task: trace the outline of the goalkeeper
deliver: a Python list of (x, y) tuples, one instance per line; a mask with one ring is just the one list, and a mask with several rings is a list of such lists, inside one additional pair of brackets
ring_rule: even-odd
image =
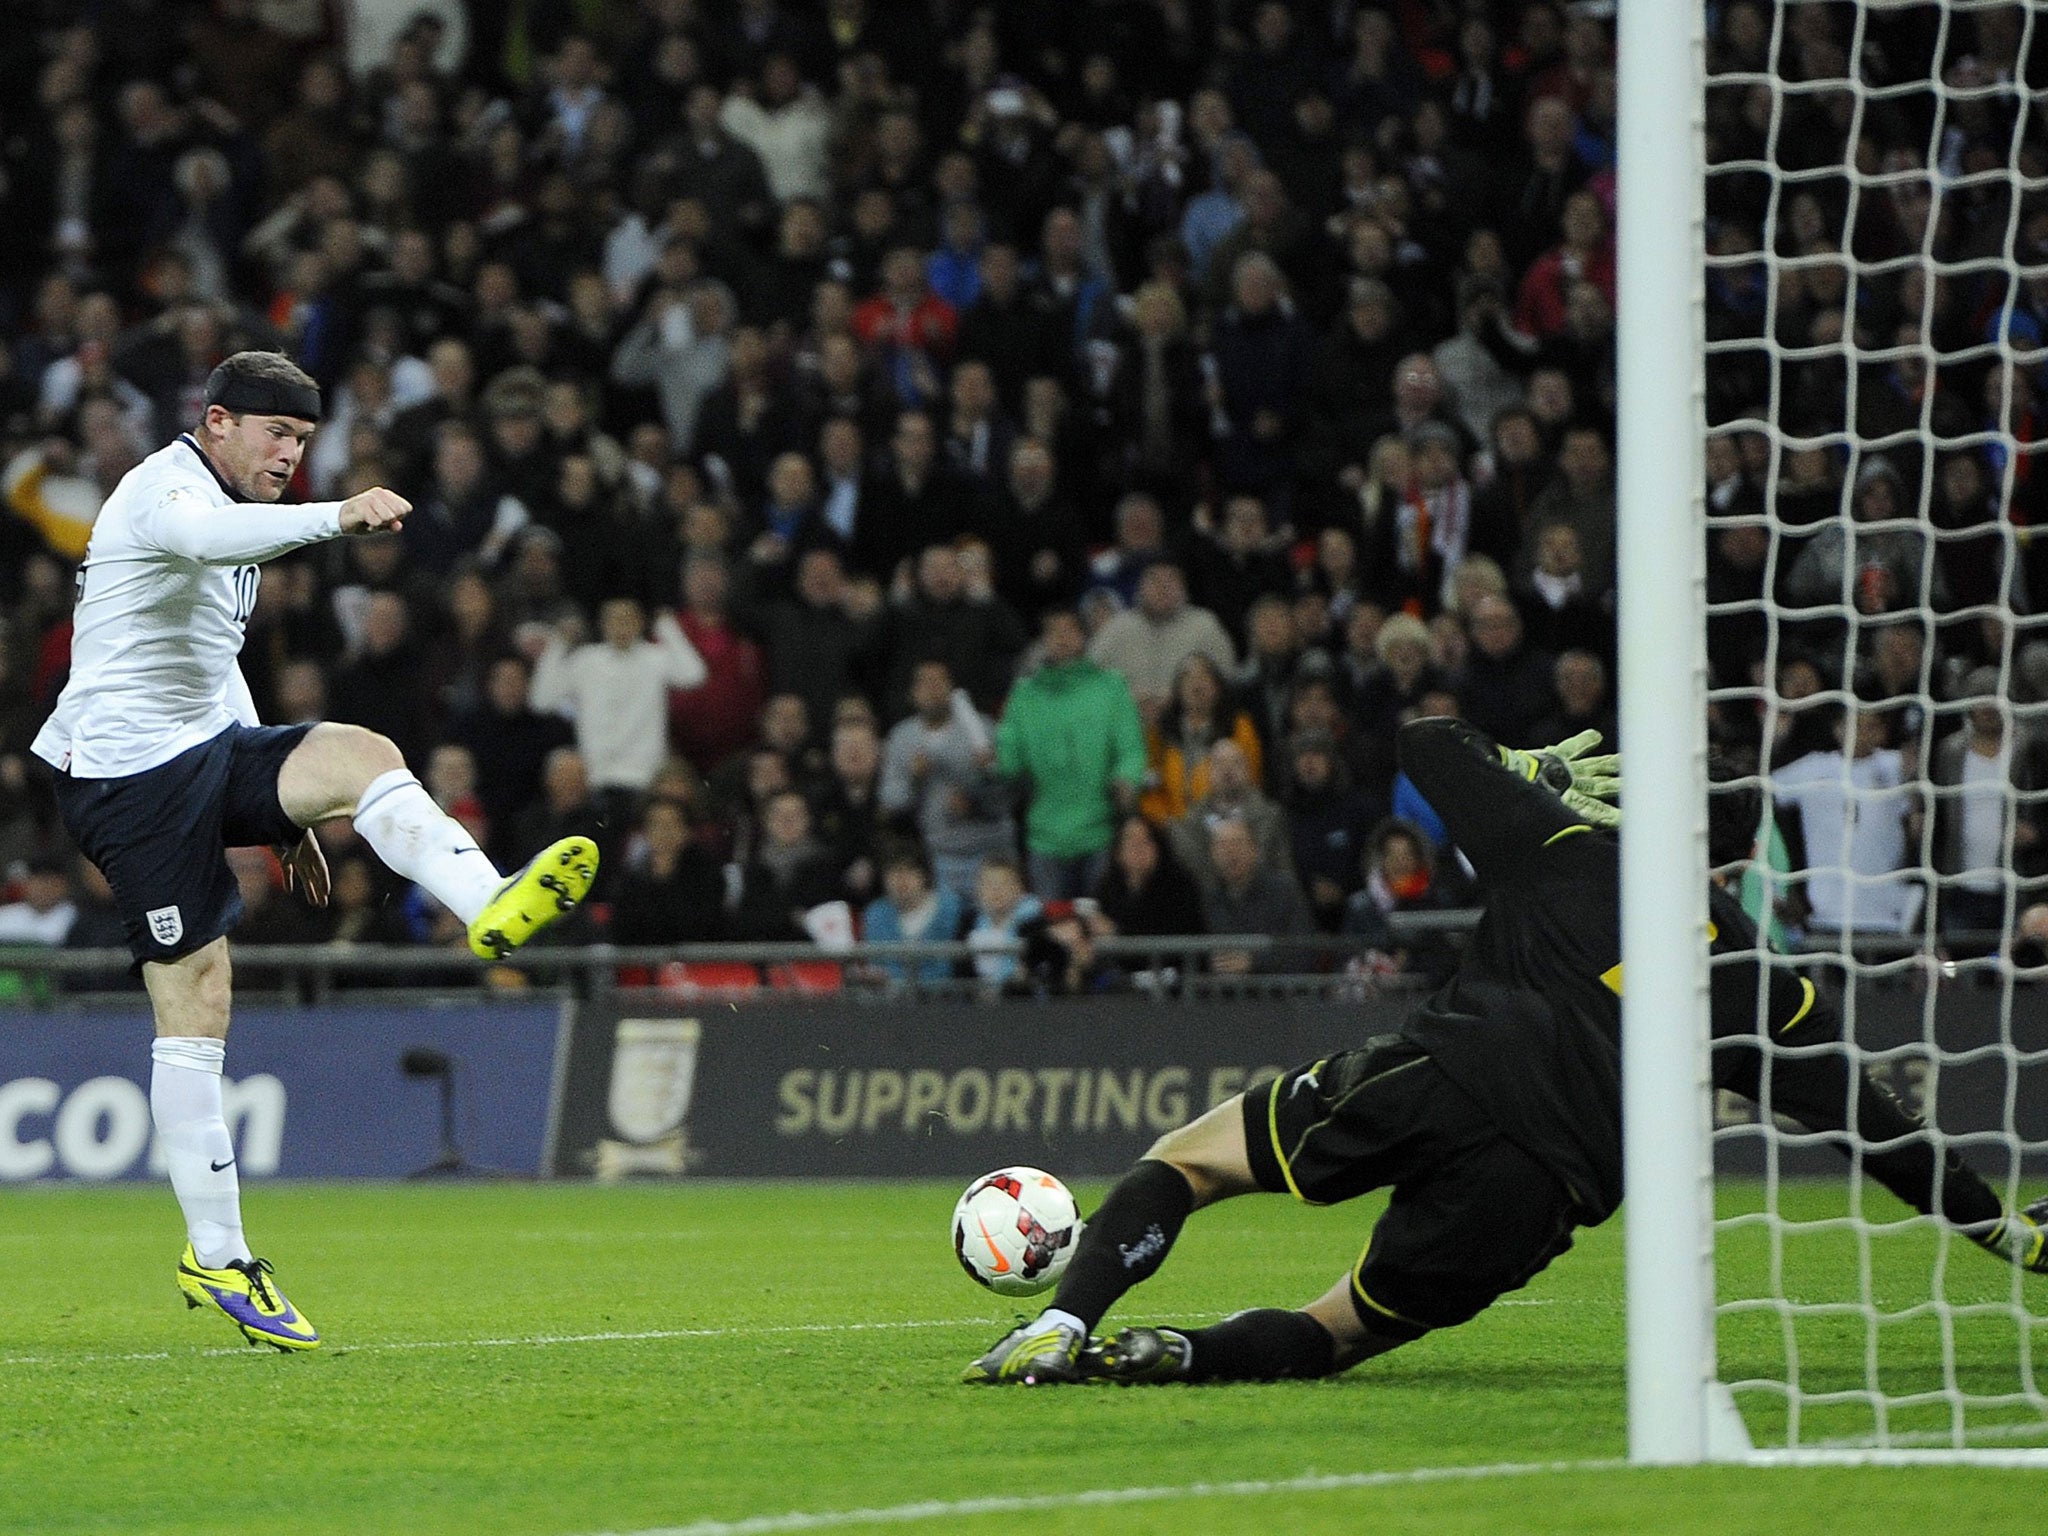
[[(1618, 823), (1618, 762), (1584, 755), (1599, 738), (1591, 731), (1543, 754), (1508, 751), (1457, 719), (1423, 718), (1401, 728), (1400, 765), (1441, 816), (1478, 876), (1485, 907), (1457, 973), (1398, 1029), (1252, 1089), (1161, 1139), (1094, 1212), (1047, 1311), (1012, 1331), (965, 1371), (970, 1383), (1263, 1380), (1325, 1376), (1472, 1317), (1568, 1250), (1575, 1228), (1603, 1223), (1622, 1200)], [(1090, 1336), (1116, 1301), (1159, 1269), (1193, 1210), (1257, 1190), (1328, 1205), (1391, 1185), (1391, 1199), (1356, 1267), (1306, 1308), (1247, 1310), (1208, 1328), (1130, 1328), (1102, 1342)], [(1936, 1211), (1988, 1248), (2038, 1272), (2045, 1269), (2038, 1206), (2011, 1219), (1989, 1187), (1953, 1153), (1938, 1157), (1929, 1135), (1886, 1090), (1836, 1050), (1778, 1055), (1769, 1062), (1772, 1106), (1818, 1132), (1848, 1132), (1864, 1144), (1863, 1169), (1923, 1214)], [(1806, 979), (1758, 961), (1756, 931), (1732, 895), (1710, 891), (1715, 1084), (1758, 1098), (1767, 1036), (1776, 1047), (1822, 1047), (1839, 1040), (1839, 1016)], [(1710, 851), (1717, 866), (1748, 857), (1759, 820), (1757, 794), (1716, 794), (1710, 815)]]

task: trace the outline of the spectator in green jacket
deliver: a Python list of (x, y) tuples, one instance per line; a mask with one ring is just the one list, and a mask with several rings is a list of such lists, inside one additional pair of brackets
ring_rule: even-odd
[(1086, 632), (1077, 611), (1065, 608), (1048, 611), (1041, 626), (1044, 664), (1012, 689), (997, 735), (997, 765), (1003, 774), (1022, 783), (1030, 797), (1024, 830), (1032, 891), (1044, 900), (1064, 900), (1091, 893), (1106, 864), (1118, 814), (1134, 805), (1146, 770), (1145, 744), (1137, 707), (1123, 678), (1085, 658)]

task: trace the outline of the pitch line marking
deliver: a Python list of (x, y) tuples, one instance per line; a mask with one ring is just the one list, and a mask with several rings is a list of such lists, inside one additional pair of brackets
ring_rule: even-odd
[(959, 1500), (931, 1500), (886, 1507), (759, 1516), (733, 1520), (708, 1520), (631, 1532), (628, 1536), (777, 1536), (781, 1533), (885, 1525), (991, 1514), (1020, 1514), (1151, 1502), (1254, 1497), (1275, 1494), (1348, 1490), (1626, 1469), (1624, 1458), (1534, 1463), (1516, 1463), (1343, 1474), (1307, 1474), (1296, 1478), (1099, 1489), (1030, 1496), (991, 1496)]
[[(1001, 1327), (1001, 1319), (959, 1318), (845, 1323), (609, 1331), (580, 1334), (548, 1334), (444, 1340), (330, 1341), (329, 1354), (499, 1348), (535, 1348), (567, 1345), (725, 1338), (742, 1338), (944, 1328)], [(0, 1368), (125, 1363), (213, 1358), (266, 1359), (270, 1357), (244, 1345), (184, 1350), (0, 1356)], [(1495, 1306), (1550, 1306), (1556, 1303), (1542, 1298), (1498, 1301)], [(1183, 1320), (1206, 1322), (1224, 1313), (1179, 1313)]]
[[(610, 1331), (581, 1334), (551, 1334), (442, 1340), (406, 1340), (335, 1343), (329, 1354), (462, 1349), (545, 1347), (561, 1345), (722, 1338), (742, 1339), (756, 1337), (941, 1328), (984, 1328), (1001, 1326), (1000, 1320), (975, 1318), (738, 1327)], [(0, 1356), (0, 1367), (113, 1363), (218, 1357), (269, 1359), (245, 1345), (184, 1351), (155, 1351), (93, 1354)]]

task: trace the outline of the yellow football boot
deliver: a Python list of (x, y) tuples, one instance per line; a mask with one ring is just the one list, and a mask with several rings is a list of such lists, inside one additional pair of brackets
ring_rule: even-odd
[(594, 880), (599, 858), (595, 842), (583, 836), (559, 840), (538, 854), (504, 884), (468, 928), (468, 944), (479, 959), (496, 960), (529, 941), (537, 932), (571, 911), (586, 896)]

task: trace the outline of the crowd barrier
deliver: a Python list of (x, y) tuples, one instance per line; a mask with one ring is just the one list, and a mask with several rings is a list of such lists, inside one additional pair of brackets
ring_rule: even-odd
[[(854, 944), (830, 951), (810, 942), (698, 943), (666, 946), (536, 945), (519, 951), (516, 967), (479, 960), (463, 947), (351, 944), (238, 945), (233, 950), (237, 997), (259, 991), (293, 1002), (319, 1002), (353, 989), (387, 986), (421, 990), (470, 990), (504, 986), (558, 988), (586, 996), (617, 988), (661, 987), (768, 999), (777, 992), (847, 992), (869, 997), (975, 996), (989, 990), (973, 973), (977, 961), (1024, 955), (1017, 942), (978, 943), (902, 941)], [(1360, 939), (1321, 934), (1293, 937), (1249, 934), (1101, 939), (1092, 945), (1098, 959), (1136, 977), (1135, 985), (1164, 997), (1285, 993), (1318, 986), (1370, 952)], [(78, 992), (135, 989), (125, 949), (0, 948), (0, 1007), (9, 1002), (46, 1003)], [(1476, 910), (1393, 913), (1389, 926), (1399, 944), (1440, 934), (1456, 942), (1477, 922)], [(1232, 977), (1209, 969), (1210, 958), (1226, 950), (1255, 957), (1256, 974)], [(960, 971), (960, 976), (929, 980), (927, 969)]]

